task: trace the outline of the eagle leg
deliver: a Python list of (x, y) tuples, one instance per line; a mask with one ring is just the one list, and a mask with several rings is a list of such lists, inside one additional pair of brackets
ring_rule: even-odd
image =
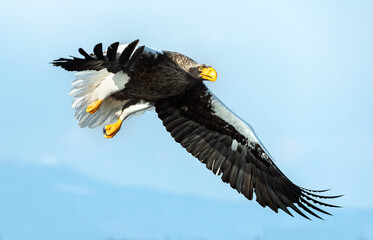
[(123, 107), (123, 109), (117, 122), (113, 124), (106, 125), (103, 129), (104, 137), (107, 138), (111, 138), (115, 136), (119, 131), (121, 127), (123, 121), (124, 121), (133, 114), (140, 113), (145, 110), (153, 106), (150, 103), (142, 101), (138, 101), (132, 102), (134, 101), (128, 101)]
[(120, 118), (116, 123), (112, 124), (106, 125), (103, 130), (104, 132), (104, 137), (107, 138), (111, 138), (115, 136), (119, 131), (121, 127), (122, 123), (122, 121)]
[(95, 113), (99, 108), (103, 100), (100, 99), (96, 101), (91, 104), (87, 107), (86, 112), (90, 113), (91, 114)]

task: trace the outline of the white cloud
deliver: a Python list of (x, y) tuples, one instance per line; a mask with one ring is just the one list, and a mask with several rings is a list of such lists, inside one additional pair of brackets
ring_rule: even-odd
[(93, 195), (97, 192), (96, 191), (94, 188), (86, 186), (74, 184), (63, 183), (60, 183), (56, 184), (56, 189), (60, 190), (59, 191), (71, 194), (79, 195), (83, 195), (88, 196)]
[(55, 156), (54, 155), (44, 154), (46, 155), (43, 155), (39, 158), (38, 158), (36, 162), (42, 165), (55, 166), (59, 165), (60, 163), (59, 159)]
[(46, 154), (41, 154), (35, 157), (30, 157), (24, 156), (20, 154), (11, 154), (5, 153), (4, 149), (0, 149), (0, 160), (2, 160), (6, 162), (9, 162), (24, 165), (35, 165), (52, 166), (56, 166), (61, 165), (61, 161), (55, 155), (44, 153)]

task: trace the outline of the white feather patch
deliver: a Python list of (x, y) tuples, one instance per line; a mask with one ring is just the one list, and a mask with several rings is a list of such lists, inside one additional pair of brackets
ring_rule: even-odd
[[(85, 71), (76, 73), (77, 79), (71, 83), (72, 88), (69, 94), (74, 98), (72, 105), (72, 109), (76, 109), (75, 118), (78, 118), (80, 127), (95, 127), (107, 124), (107, 123), (119, 118), (122, 108), (126, 101), (120, 101), (108, 97), (114, 93), (123, 89), (124, 89), (125, 85), (129, 80), (129, 78), (125, 73), (121, 72), (114, 74), (109, 72), (105, 69), (98, 71)], [(86, 109), (90, 104), (99, 99), (103, 100), (99, 109), (96, 113), (92, 114), (87, 113)]]
[(99, 109), (93, 114), (86, 112), (86, 107), (82, 107), (77, 109), (75, 118), (79, 120), (79, 126), (83, 128), (84, 127), (88, 127), (92, 128), (106, 125), (117, 121), (122, 113), (122, 109), (127, 100), (121, 101), (117, 100), (113, 97), (109, 97), (102, 101)]
[(247, 137), (250, 141), (258, 142), (258, 139), (255, 134), (254, 131), (250, 125), (245, 122), (236, 115), (227, 107), (210, 91), (209, 90), (209, 94), (211, 94), (210, 103), (213, 109), (215, 115), (219, 117), (231, 125), (239, 132), (243, 135)]
[(134, 105), (132, 105), (123, 110), (120, 116), (120, 118), (123, 122), (133, 116), (137, 116), (141, 115), (147, 110), (153, 110), (153, 105), (152, 105), (149, 103), (144, 101), (140, 101), (140, 102)]
[(128, 83), (129, 79), (128, 75), (121, 71), (119, 71), (119, 72), (115, 74), (111, 73), (108, 74), (103, 80), (100, 85), (96, 88), (92, 94), (92, 98), (95, 100), (96, 99), (104, 99), (114, 93), (123, 89), (124, 89), (126, 83)]
[(234, 151), (236, 151), (238, 146), (238, 142), (234, 139), (232, 142), (231, 149)]
[[(249, 140), (249, 142), (254, 142), (259, 144), (268, 156), (261, 156), (266, 159), (269, 155), (269, 157), (273, 159), (271, 155), (269, 153), (256, 135), (252, 127), (236, 115), (216, 97), (212, 92), (208, 90), (211, 95), (210, 99), (210, 103), (213, 109), (214, 114), (219, 117), (232, 126), (239, 132)], [(231, 148), (233, 149), (237, 149), (237, 144), (235, 142), (237, 140), (233, 140)]]
[(149, 47), (145, 46), (144, 51), (145, 54), (152, 55), (155, 57), (153, 58), (157, 58), (158, 55), (162, 55), (164, 53), (161, 50), (153, 49)]
[[(158, 55), (162, 55), (164, 53), (160, 50), (155, 49), (145, 46), (143, 53), (147, 54), (149, 56), (153, 55), (155, 59), (156, 57), (157, 59)], [(129, 44), (122, 44), (118, 46), (117, 55), (117, 59), (120, 56), (123, 51), (128, 45)], [(135, 50), (144, 45), (138, 44)]]

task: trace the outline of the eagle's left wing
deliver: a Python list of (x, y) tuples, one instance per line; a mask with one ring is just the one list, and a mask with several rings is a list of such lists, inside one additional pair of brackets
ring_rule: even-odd
[[(126, 119), (135, 114), (143, 113), (147, 109), (151, 108), (151, 104), (144, 102), (119, 99), (112, 96), (124, 89), (126, 84), (130, 81), (129, 72), (134, 70), (140, 58), (145, 56), (150, 58), (154, 58), (163, 53), (160, 51), (152, 49), (143, 45), (138, 45), (139, 39), (127, 44), (120, 44), (116, 42), (107, 47), (107, 51), (103, 51), (102, 43), (97, 44), (94, 48), (92, 54), (89, 54), (80, 47), (79, 52), (83, 57), (61, 58), (53, 61), (53, 65), (61, 67), (68, 71), (77, 71), (76, 78), (72, 83), (72, 88), (69, 94), (74, 100), (71, 107), (76, 110), (75, 117), (79, 122), (79, 126), (92, 128), (105, 125), (116, 121), (120, 118), (120, 124), (116, 128), (120, 127), (121, 122)], [(104, 128), (110, 128), (110, 124)], [(113, 131), (112, 136), (117, 133)]]
[(174, 138), (178, 142), (189, 152), (203, 163), (218, 176), (222, 173), (222, 180), (250, 200), (256, 195), (256, 199), (263, 207), (268, 206), (277, 213), (279, 208), (291, 215), (287, 207), (291, 208), (303, 217), (308, 218), (298, 207), (316, 217), (321, 218), (310, 209), (327, 214), (327, 212), (314, 205), (314, 203), (330, 207), (338, 207), (318, 201), (314, 198), (334, 198), (339, 196), (322, 196), (314, 192), (324, 192), (305, 189), (296, 185), (285, 176), (274, 163), (271, 157), (260, 142), (251, 127), (234, 114), (201, 83), (181, 95), (159, 101), (155, 106), (159, 117), (166, 128)]

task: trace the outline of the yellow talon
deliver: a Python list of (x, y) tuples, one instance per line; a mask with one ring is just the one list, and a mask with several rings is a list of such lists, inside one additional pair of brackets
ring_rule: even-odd
[(94, 102), (87, 107), (86, 112), (87, 112), (91, 114), (95, 113), (99, 108), (102, 102), (102, 100), (98, 100)]
[(107, 125), (104, 128), (104, 137), (107, 138), (111, 138), (115, 136), (120, 129), (121, 128), (122, 120), (119, 119), (116, 123)]

